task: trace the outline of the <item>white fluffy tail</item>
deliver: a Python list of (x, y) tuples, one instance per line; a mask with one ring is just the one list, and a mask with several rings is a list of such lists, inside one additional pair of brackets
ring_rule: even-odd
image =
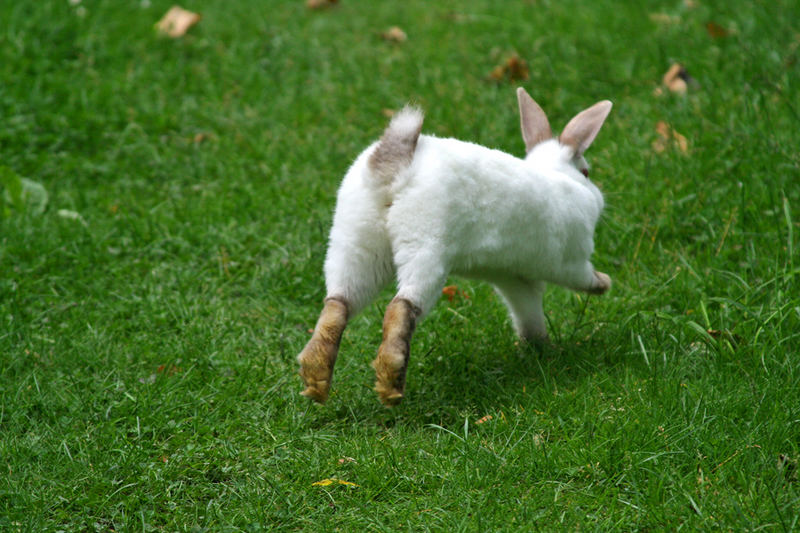
[(398, 173), (409, 166), (413, 159), (416, 146), (422, 127), (424, 116), (422, 111), (416, 107), (406, 106), (394, 115), (389, 125), (383, 134), (378, 145), (370, 157), (368, 163), (369, 169), (380, 185), (388, 185)]

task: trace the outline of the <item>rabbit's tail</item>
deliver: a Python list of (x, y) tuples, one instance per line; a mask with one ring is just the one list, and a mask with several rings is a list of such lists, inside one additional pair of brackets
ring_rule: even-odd
[(394, 115), (390, 123), (368, 161), (369, 168), (376, 181), (375, 185), (384, 186), (390, 184), (396, 175), (410, 165), (413, 159), (417, 143), (421, 130), (424, 116), (421, 110), (415, 107), (407, 106)]

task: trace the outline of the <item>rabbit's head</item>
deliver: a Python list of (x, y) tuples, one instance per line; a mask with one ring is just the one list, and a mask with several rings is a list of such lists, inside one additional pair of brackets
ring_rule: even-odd
[(566, 163), (588, 178), (589, 167), (583, 155), (597, 135), (612, 107), (612, 103), (606, 99), (597, 103), (581, 112), (571, 119), (558, 138), (554, 138), (547, 118), (541, 107), (521, 87), (517, 89), (522, 134), (526, 149), (526, 160), (544, 161), (550, 159), (557, 167)]

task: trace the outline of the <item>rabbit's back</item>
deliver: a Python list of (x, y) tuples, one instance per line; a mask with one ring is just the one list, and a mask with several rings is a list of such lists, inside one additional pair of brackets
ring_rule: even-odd
[(500, 151), (461, 141), (421, 135), (412, 164), (396, 181), (391, 205), (387, 212), (386, 223), (395, 255), (403, 248), (408, 249), (404, 255), (412, 255), (423, 249), (438, 251), (449, 272), (487, 279), (510, 274), (533, 279), (556, 280), (564, 264), (575, 258), (588, 259), (593, 249), (592, 235), (600, 211), (593, 193), (582, 184), (553, 169), (540, 169), (523, 160)]

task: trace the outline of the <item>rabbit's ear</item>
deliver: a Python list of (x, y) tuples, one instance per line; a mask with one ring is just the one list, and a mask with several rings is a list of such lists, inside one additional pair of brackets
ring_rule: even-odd
[(531, 151), (532, 148), (542, 141), (552, 138), (552, 132), (547, 117), (542, 109), (528, 94), (522, 87), (518, 87), (517, 92), (520, 115), (522, 134), (526, 149), (526, 153)]
[(579, 113), (569, 122), (559, 137), (561, 144), (572, 147), (575, 151), (577, 156), (581, 156), (594, 140), (608, 115), (612, 107), (612, 103), (608, 100), (604, 100)]

